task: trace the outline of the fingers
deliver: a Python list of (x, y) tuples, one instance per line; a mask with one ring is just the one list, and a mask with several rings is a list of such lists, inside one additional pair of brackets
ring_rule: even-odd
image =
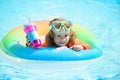
[(31, 46), (31, 43), (27, 35), (26, 38), (26, 45), (27, 47)]
[(70, 48), (76, 51), (84, 50), (82, 49), (84, 48), (80, 45), (75, 45), (71, 47)]

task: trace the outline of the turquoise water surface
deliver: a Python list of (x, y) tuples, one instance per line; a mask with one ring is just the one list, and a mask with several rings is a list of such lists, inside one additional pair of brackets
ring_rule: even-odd
[[(68, 64), (62, 63), (62, 66), (59, 66), (59, 64), (54, 64), (54, 63), (48, 66), (45, 65), (45, 63), (41, 63), (44, 65), (44, 68), (40, 66), (36, 69), (34, 69), (34, 66), (37, 66), (31, 63), (30, 67), (24, 68), (20, 66), (16, 66), (17, 63), (11, 64), (7, 61), (0, 55), (0, 80), (120, 80), (120, 29), (119, 31), (120, 25), (120, 0), (68, 0), (18, 0), (1, 0), (0, 3), (0, 42), (3, 38), (8, 32), (16, 27), (21, 25), (27, 22), (27, 18), (29, 17), (33, 20), (31, 21), (47, 20), (52, 19), (56, 17), (62, 17), (68, 19), (81, 25), (84, 26), (93, 32), (100, 40), (102, 45), (103, 55), (103, 56), (97, 59), (90, 60), (88, 61), (70, 62), (66, 63)], [(46, 63), (49, 64), (51, 63)]]

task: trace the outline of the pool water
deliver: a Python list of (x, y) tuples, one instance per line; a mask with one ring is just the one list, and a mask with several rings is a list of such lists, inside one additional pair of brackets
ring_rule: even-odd
[[(37, 69), (25, 68), (10, 64), (9, 61), (4, 60), (4, 58), (0, 56), (0, 80), (120, 80), (120, 45), (120, 29), (119, 31), (120, 23), (120, 0), (75, 0), (77, 1), (71, 0), (20, 0), (1, 0), (0, 3), (0, 36), (0, 42), (2, 39), (8, 32), (16, 27), (26, 23), (28, 16), (32, 21), (47, 20), (52, 19), (56, 17), (61, 17), (66, 18), (87, 28), (93, 32), (100, 40), (102, 45), (103, 56), (97, 59), (86, 61), (75, 62), (76, 65), (69, 65), (72, 64), (71, 62), (63, 65), (64, 66), (59, 66), (55, 65), (56, 67), (54, 68), (50, 67), (54, 65), (47, 66), (46, 65), (44, 69), (41, 69), (41, 67)], [(30, 65), (33, 66), (35, 65)]]

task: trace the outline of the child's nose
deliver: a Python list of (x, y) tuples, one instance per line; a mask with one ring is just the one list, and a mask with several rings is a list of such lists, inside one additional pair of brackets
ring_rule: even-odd
[(65, 37), (61, 37), (61, 40), (65, 40)]

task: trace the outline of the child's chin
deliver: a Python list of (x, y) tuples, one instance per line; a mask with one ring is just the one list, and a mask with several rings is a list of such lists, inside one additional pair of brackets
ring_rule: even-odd
[(65, 44), (60, 44), (59, 46), (61, 47), (67, 45)]

